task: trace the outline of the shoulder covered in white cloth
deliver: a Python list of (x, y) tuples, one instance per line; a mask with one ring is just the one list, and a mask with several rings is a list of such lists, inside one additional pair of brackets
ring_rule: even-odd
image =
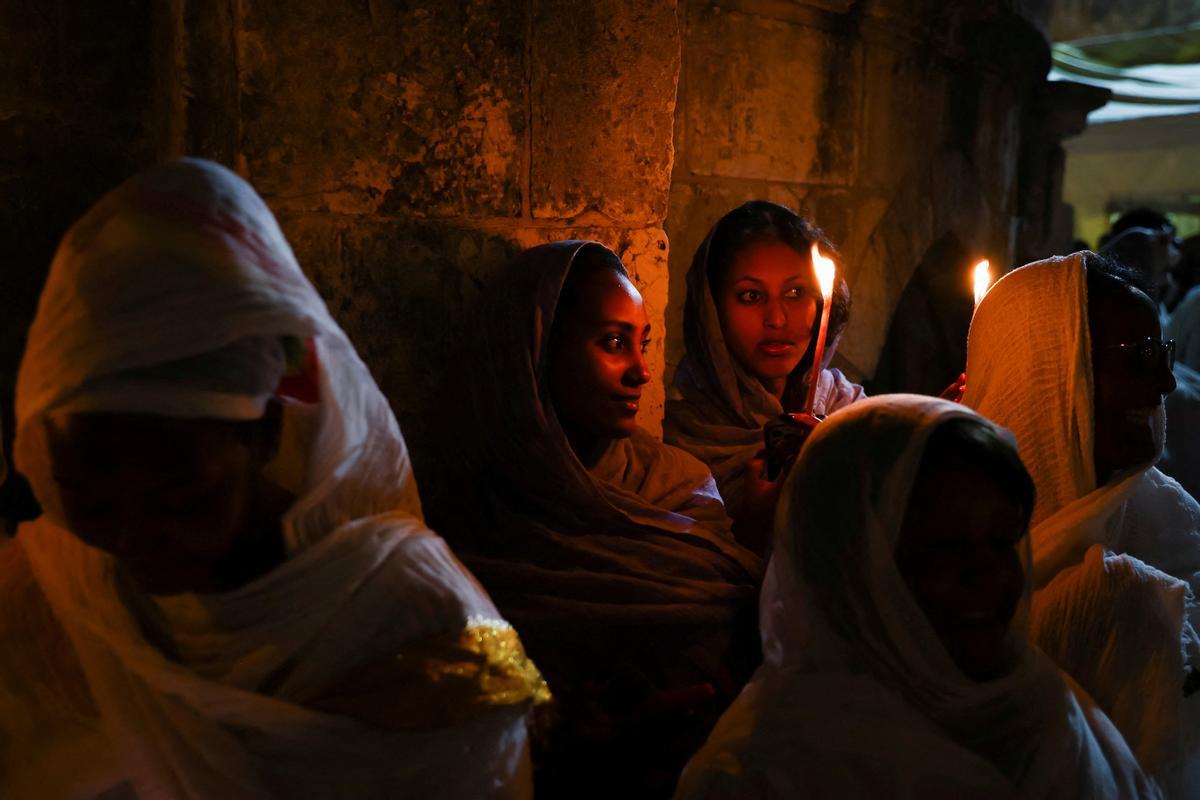
[[(168, 729), (202, 742), (236, 730), (242, 751), (271, 785), (338, 794), (349, 790), (369, 796), (385, 796), (397, 787), (425, 787), (444, 796), (479, 797), (497, 790), (493, 782), (516, 771), (525, 742), (523, 706), (437, 731), (404, 730), (402, 717), (393, 733), (303, 709), (304, 704), (360, 664), (399, 654), (415, 641), (481, 623), (504, 626), (490, 600), (453, 557), (443, 541), (410, 516), (355, 521), (307, 549), (264, 578), (225, 596), (183, 595), (159, 605), (164, 625), (185, 664), (172, 663), (142, 638), (135, 619), (116, 604), (116, 595), (94, 590), (74, 597), (77, 613), (91, 616), (90, 639), (126, 676), (126, 696), (108, 702), (160, 695), (175, 698), (164, 707)], [(6, 716), (6, 720), (37, 719), (46, 711), (34, 705), (39, 697), (69, 694), (70, 688), (52, 684), (61, 675), (79, 675), (79, 665), (24, 662), (37, 673), (4, 676), (9, 696), (30, 702), (23, 716)], [(79, 544), (70, 535), (34, 522), (12, 544), (43, 569), (65, 562), (88, 572)], [(10, 787), (45, 781), (56, 765), (28, 752), (24, 768), (9, 772)], [(98, 719), (63, 720), (53, 720), (59, 730), (111, 730)], [(45, 609), (9, 609), (6, 618), (49, 619)], [(465, 770), (458, 766), (469, 751), (482, 769)], [(14, 742), (31, 742), (21, 731), (7, 730)], [(387, 749), (406, 753), (405, 759), (386, 758)], [(25, 593), (26, 604), (43, 600), (38, 594)], [(268, 694), (261, 694), (265, 682), (277, 683)], [(74, 654), (67, 649), (57, 651), (63, 660)], [(386, 693), (376, 699), (387, 705)]]
[[(677, 800), (781, 800), (804, 797), (927, 799), (931, 798), (1008, 798), (1023, 797), (991, 763), (952, 741), (898, 697), (865, 675), (815, 674), (784, 670), (754, 680), (729, 710), (683, 776), (676, 794)], [(1096, 795), (1097, 784), (1091, 781), (1063, 794), (1074, 774), (1103, 775), (1109, 770), (1107, 760), (1123, 758), (1122, 752), (1110, 752), (1112, 743), (1121, 741), (1118, 733), (1085, 694), (1064, 684), (1068, 728), (1097, 731), (1089, 741), (1101, 749), (1073, 754), (1092, 763), (1081, 769), (1069, 758), (1061, 761), (1062, 775), (1044, 777), (1056, 790), (1055, 797), (1123, 797), (1111, 778)], [(1158, 797), (1152, 786), (1143, 783), (1143, 797)]]
[[(39, 685), (76, 662), (91, 694), (83, 708), (59, 715), (44, 739), (70, 727), (72, 712), (92, 732), (71, 751), (141, 797), (242, 798), (271, 796), (488, 797), (521, 785), (526, 713), (537, 682), (536, 670), (516, 670), (528, 685), (452, 724), (422, 726), (384, 683), (372, 697), (396, 711), (383, 724), (363, 724), (359, 715), (315, 712), (313, 703), (357, 667), (378, 658), (399, 658), (428, 637), (463, 631), (478, 622), (511, 633), (488, 598), (437, 536), (425, 527), (406, 445), (386, 398), (303, 272), (269, 208), (243, 179), (213, 162), (185, 159), (158, 166), (112, 191), (67, 232), (51, 268), (30, 333), (18, 381), (16, 458), (47, 514), (20, 529), (16, 543), (37, 586), (21, 596), (30, 608), (0, 607), (0, 626), (39, 620), (44, 631), (59, 626), (61, 646), (27, 654), (25, 676), (3, 687), (37, 712), (55, 709)], [(151, 596), (137, 587), (117, 560), (60, 526), (66, 520), (42, 424), (56, 409), (95, 409), (183, 418), (245, 419), (261, 413), (281, 375), (279, 358), (270, 372), (249, 366), (231, 396), (226, 369), (205, 372), (197, 386), (196, 361), (255, 337), (299, 343), (312, 356), (307, 375), (314, 398), (308, 423), (285, 413), (281, 450), (292, 470), (263, 469), (263, 477), (288, 489), (296, 500), (280, 519), (287, 558), (262, 576), (224, 594)], [(22, 751), (42, 752), (31, 737), (16, 730), (12, 750), (0, 749), (0, 795), (10, 796), (5, 780), (31, 786), (72, 777), (57, 761), (22, 759)], [(473, 652), (463, 659), (470, 687), (487, 686), (490, 675)], [(514, 634), (504, 663), (526, 665)], [(418, 690), (438, 688), (428, 676), (412, 680)], [(139, 382), (151, 374), (161, 396)]]

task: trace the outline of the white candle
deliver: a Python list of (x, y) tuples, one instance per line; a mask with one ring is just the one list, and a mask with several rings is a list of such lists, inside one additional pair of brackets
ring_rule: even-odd
[(823, 308), (816, 345), (814, 350), (812, 371), (804, 411), (812, 415), (817, 385), (821, 371), (829, 321), (836, 268), (833, 261), (820, 253), (817, 245), (814, 243), (811, 248), (811, 258), (823, 299)]

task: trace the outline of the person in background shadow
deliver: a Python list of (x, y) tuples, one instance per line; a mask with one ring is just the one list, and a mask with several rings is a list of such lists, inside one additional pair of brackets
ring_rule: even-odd
[(616, 254), (596, 242), (562, 241), (529, 249), (497, 278), (496, 289), (486, 297), (463, 363), (461, 395), (470, 406), (456, 427), (457, 450), (446, 455), (461, 466), (457, 496), (429, 515), (516, 626), (559, 702), (560, 720), (535, 756), (536, 790), (544, 797), (668, 797), (685, 759), (700, 745), (721, 710), (734, 698), (760, 658), (754, 614), (760, 570), (759, 559), (733, 541), (729, 521), (708, 468), (683, 451), (663, 444), (636, 424), (642, 390), (650, 379), (643, 354), (651, 334), (643, 301)]
[(882, 395), (837, 412), (813, 432), (783, 488), (775, 544), (761, 603), (765, 664), (682, 774), (677, 800), (825, 797), (848, 798), (1153, 798), (1159, 796), (1106, 716), (1026, 638), (1030, 598), (1028, 527), (1035, 491), (1008, 434), (959, 404), (918, 395)]
[(1136, 227), (1125, 229), (1109, 238), (1099, 252), (1121, 263), (1139, 273), (1147, 294), (1155, 304), (1160, 318), (1160, 323), (1165, 329), (1168, 319), (1167, 298), (1174, 293), (1173, 272), (1180, 260), (1180, 254), (1172, 236), (1161, 229)]
[(1158, 779), (1170, 797), (1193, 797), (1200, 786), (1200, 699), (1187, 675), (1200, 664), (1195, 627), (1200, 621), (1195, 595), (1200, 586), (1200, 506), (1177, 482), (1153, 467), (1161, 454), (1164, 426), (1163, 398), (1175, 388), (1170, 344), (1163, 342), (1155, 303), (1135, 285), (1135, 274), (1103, 257), (1087, 252), (1036, 262), (1008, 273), (991, 288), (975, 312), (969, 339), (965, 404), (1012, 431), (1038, 491), (1031, 532), (1033, 552), (1033, 640), (1089, 692), (1122, 732), (1145, 770)]
[(16, 465), (29, 479), (45, 512), (0, 548), (0, 796), (93, 798), (406, 797), (530, 797), (526, 721), (531, 706), (548, 700), (544, 683), (486, 594), (424, 523), (408, 453), (392, 412), (355, 350), (303, 273), (268, 207), (245, 181), (213, 162), (179, 159), (133, 178), (108, 194), (69, 230), (56, 254), (30, 333), (18, 380)]
[[(1180, 288), (1175, 277), (1181, 274), (1181, 268), (1171, 266), (1173, 250), (1162, 229), (1126, 228), (1108, 241), (1103, 253), (1129, 268), (1137, 277), (1138, 286), (1156, 303), (1162, 325), (1168, 338), (1175, 341), (1176, 353), (1195, 346), (1189, 336), (1187, 317), (1193, 312), (1190, 305), (1174, 306), (1176, 312), (1168, 315), (1169, 299)], [(1178, 358), (1172, 369), (1177, 388), (1165, 397), (1166, 433), (1162, 455), (1156, 467), (1176, 479), (1193, 497), (1200, 493), (1200, 437), (1196, 433), (1200, 428), (1200, 373)]]
[[(784, 206), (765, 201), (750, 201), (729, 212), (717, 222), (696, 252), (688, 275), (683, 327), (686, 353), (677, 368), (667, 397), (663, 439), (701, 459), (710, 467), (733, 520), (738, 539), (759, 554), (766, 552), (780, 481), (766, 478), (763, 426), (787, 412), (803, 412), (823, 302), (811, 260), (811, 246), (818, 245), (826, 256), (835, 255), (831, 244), (814, 224)], [(864, 397), (863, 388), (849, 381), (839, 370), (827, 368), (849, 319), (850, 297), (845, 281), (838, 279), (831, 309), (827, 342), (812, 412), (823, 417)], [(805, 435), (818, 420), (808, 415), (800, 419), (799, 436)]]
[(1193, 236), (1183, 241), (1181, 248), (1184, 256), (1175, 272), (1174, 284), (1181, 290), (1171, 309), (1171, 316), (1167, 326), (1167, 334), (1176, 341), (1178, 361), (1194, 371), (1200, 372), (1200, 286), (1196, 286), (1200, 279), (1200, 236)]

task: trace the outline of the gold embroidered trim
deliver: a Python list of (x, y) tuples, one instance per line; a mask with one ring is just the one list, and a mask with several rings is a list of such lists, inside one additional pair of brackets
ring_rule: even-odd
[(459, 632), (412, 641), (394, 656), (367, 663), (347, 673), (304, 705), (313, 709), (349, 717), (390, 729), (416, 730), (457, 725), (502, 708), (540, 706), (552, 700), (549, 688), (532, 661), (527, 657), (516, 631), (505, 623), (470, 620), (468, 627)]

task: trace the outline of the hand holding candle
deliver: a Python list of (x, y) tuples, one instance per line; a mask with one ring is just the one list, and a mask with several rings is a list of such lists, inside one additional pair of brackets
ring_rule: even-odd
[(991, 281), (990, 270), (990, 264), (987, 259), (983, 259), (975, 265), (973, 273), (974, 277), (974, 303), (977, 308), (990, 286)]
[(813, 365), (804, 408), (804, 412), (811, 415), (813, 411), (816, 390), (822, 366), (830, 314), (836, 269), (833, 261), (820, 253), (816, 243), (811, 246), (811, 258), (823, 299), (823, 306), (816, 345), (813, 354)]

